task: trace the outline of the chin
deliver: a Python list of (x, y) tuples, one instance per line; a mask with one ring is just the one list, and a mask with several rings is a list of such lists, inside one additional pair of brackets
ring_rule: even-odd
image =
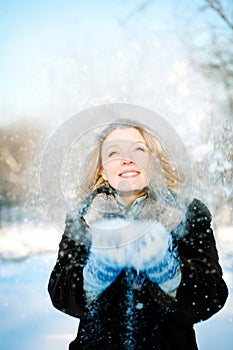
[(119, 188), (117, 189), (118, 193), (122, 195), (122, 196), (126, 195), (124, 196), (132, 195), (136, 194), (142, 191), (146, 186), (142, 186), (144, 187), (131, 187), (125, 188), (127, 187), (121, 188)]
[(117, 190), (117, 192), (127, 195), (131, 193), (132, 194), (134, 194), (140, 192), (146, 187), (148, 186), (147, 182), (141, 181), (136, 182), (128, 180), (123, 180), (122, 178), (122, 180), (115, 183), (110, 184), (111, 186)]

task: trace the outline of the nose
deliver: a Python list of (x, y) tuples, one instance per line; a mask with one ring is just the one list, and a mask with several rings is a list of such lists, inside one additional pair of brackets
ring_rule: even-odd
[(125, 159), (122, 159), (121, 164), (124, 165), (129, 165), (134, 164), (133, 160), (127, 158), (123, 158)]

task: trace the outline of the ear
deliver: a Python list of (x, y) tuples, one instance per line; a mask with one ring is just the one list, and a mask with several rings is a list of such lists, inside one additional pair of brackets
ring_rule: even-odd
[(103, 167), (101, 167), (100, 170), (100, 174), (105, 181), (107, 181), (107, 177), (105, 171)]

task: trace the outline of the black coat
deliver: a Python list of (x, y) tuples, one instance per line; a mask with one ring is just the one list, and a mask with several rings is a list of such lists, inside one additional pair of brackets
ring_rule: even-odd
[(86, 224), (83, 218), (67, 218), (65, 231), (61, 241), (57, 262), (51, 274), (49, 285), (49, 292), (54, 306), (64, 312), (80, 319), (80, 323), (77, 337), (70, 345), (70, 350), (124, 350), (142, 350), (146, 349), (167, 350), (192, 350), (197, 349), (193, 324), (202, 320), (206, 320), (221, 309), (225, 303), (228, 293), (226, 285), (222, 277), (222, 271), (219, 264), (215, 241), (211, 227), (211, 214), (205, 205), (195, 198), (187, 210), (185, 220), (178, 226), (178, 232), (181, 226), (185, 233), (180, 236), (172, 232), (180, 261), (182, 276), (182, 280), (175, 299), (165, 294), (156, 283), (151, 282), (143, 273), (138, 274), (134, 270), (129, 268), (122, 271), (115, 281), (93, 302), (87, 306), (83, 286), (83, 268), (88, 258), (90, 238), (86, 229)]

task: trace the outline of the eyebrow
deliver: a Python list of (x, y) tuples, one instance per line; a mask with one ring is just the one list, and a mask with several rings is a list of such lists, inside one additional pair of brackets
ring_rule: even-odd
[(107, 151), (112, 148), (117, 147), (120, 145), (114, 144), (112, 145), (106, 146), (108, 147), (104, 150)]
[[(109, 149), (116, 147), (119, 147), (119, 144), (112, 144), (108, 146), (107, 147), (105, 150), (106, 153)], [(142, 141), (128, 141), (131, 142), (134, 144), (142, 144), (147, 147), (147, 146), (146, 142)], [(124, 140), (127, 141), (129, 140)]]
[[(142, 141), (135, 141), (121, 140), (122, 141), (126, 141), (136, 144), (136, 143), (140, 143), (146, 145), (146, 142)], [(113, 147), (115, 147), (119, 145), (119, 143), (117, 144), (112, 144), (108, 146), (108, 148)]]
[(144, 141), (136, 141), (133, 143), (139, 143), (143, 144), (147, 146), (146, 142)]

